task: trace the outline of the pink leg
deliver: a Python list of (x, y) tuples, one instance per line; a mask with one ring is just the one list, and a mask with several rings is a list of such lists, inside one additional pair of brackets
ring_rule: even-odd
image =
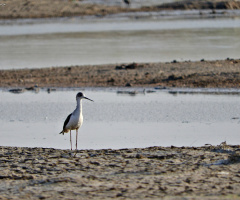
[(71, 149), (72, 151), (72, 142), (71, 133), (71, 129), (70, 132), (70, 139)]
[(76, 129), (76, 149), (77, 151), (77, 146), (78, 134), (78, 129)]

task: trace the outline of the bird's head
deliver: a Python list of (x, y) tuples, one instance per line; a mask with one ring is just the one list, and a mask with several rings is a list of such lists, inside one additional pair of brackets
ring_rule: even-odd
[(88, 99), (86, 100), (94, 101), (88, 98), (81, 92), (79, 92), (76, 96), (77, 101), (79, 98), (79, 100), (84, 99)]

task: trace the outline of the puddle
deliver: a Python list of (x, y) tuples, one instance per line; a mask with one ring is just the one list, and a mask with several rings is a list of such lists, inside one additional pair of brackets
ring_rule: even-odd
[[(83, 101), (83, 108), (84, 122), (79, 132), (78, 145), (80, 149), (123, 148), (145, 147), (152, 146), (201, 146), (207, 144), (217, 145), (224, 141), (230, 144), (240, 144), (240, 139), (239, 134), (240, 124), (239, 115), (240, 107), (239, 94), (232, 95), (226, 94), (202, 93), (194, 94), (181, 94), (173, 95), (167, 90), (155, 90), (152, 88), (153, 93), (142, 93), (143, 89), (138, 88), (136, 95), (119, 94), (117, 89), (85, 89), (84, 93), (95, 102)], [(66, 149), (70, 149), (69, 134), (59, 135), (64, 121), (68, 114), (73, 111), (76, 105), (75, 98), (77, 91), (71, 90), (65, 90), (48, 93), (47, 90), (40, 90), (39, 93), (27, 92), (19, 94), (11, 93), (5, 90), (0, 90), (0, 97), (1, 98), (0, 107), (1, 117), (0, 115), (1, 137), (0, 146), (17, 146), (40, 147), (48, 147)]]

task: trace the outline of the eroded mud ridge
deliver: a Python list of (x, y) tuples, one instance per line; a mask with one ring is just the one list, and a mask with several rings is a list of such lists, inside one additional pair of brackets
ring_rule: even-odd
[(163, 4), (159, 3), (159, 5), (151, 6), (147, 6), (139, 8), (124, 7), (116, 6), (111, 6), (96, 4), (86, 4), (79, 0), (70, 1), (60, 0), (53, 0), (50, 2), (47, 0), (40, 0), (42, 1), (34, 0), (21, 0), (23, 1), (15, 0), (10, 1), (6, 0), (0, 0), (0, 19), (5, 19), (28, 18), (40, 18), (63, 17), (81, 16), (88, 15), (92, 15), (101, 16), (118, 13), (125, 12), (145, 12), (156, 11), (169, 10), (182, 9), (180, 10), (195, 9), (240, 9), (240, 2), (232, 0), (211, 0), (207, 1), (203, 0), (198, 0), (194, 1), (190, 0), (180, 1), (169, 3)]
[(10, 70), (0, 70), (0, 87), (32, 87), (36, 85), (39, 87), (87, 87), (132, 86), (156, 86), (179, 87), (214, 87), (229, 88), (234, 87), (239, 88), (240, 84), (240, 74), (239, 70), (240, 66), (240, 60), (226, 59), (227, 60), (207, 61), (190, 62), (192, 61), (180, 62), (174, 61), (170, 63), (129, 63), (118, 65), (105, 65), (83, 66), (55, 67), (50, 68), (34, 69)]
[(135, 199), (166, 197), (168, 199), (174, 199), (177, 197), (198, 197), (202, 199), (230, 198), (239, 197), (240, 193), (240, 151), (239, 146), (229, 146), (225, 144), (215, 146), (207, 145), (203, 147), (156, 147), (114, 150), (110, 149), (98, 150), (78, 150), (74, 158), (74, 153), (69, 150), (62, 150), (43, 148), (1, 147), (0, 156), (0, 199), (42, 199), (46, 198), (57, 199), (103, 199), (122, 197), (120, 198)]

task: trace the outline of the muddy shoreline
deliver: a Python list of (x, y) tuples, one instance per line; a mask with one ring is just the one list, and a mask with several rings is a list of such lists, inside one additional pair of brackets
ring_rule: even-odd
[(61, 87), (65, 88), (70, 87), (126, 87), (154, 87), (158, 86), (165, 87), (178, 87), (195, 88), (199, 87), (204, 88), (240, 88), (240, 74), (239, 70), (240, 66), (240, 60), (235, 59), (225, 59), (227, 60), (205, 61), (190, 62), (192, 61), (180, 62), (175, 61), (168, 63), (129, 63), (117, 65), (116, 64), (108, 65), (78, 66), (56, 67), (36, 69), (3, 70), (0, 70), (0, 87), (7, 88), (17, 88), (32, 87), (36, 86), (41, 87)]
[[(139, 8), (132, 8), (123, 4), (122, 6), (111, 6), (96, 4), (86, 4), (79, 1), (52, 0), (50, 4), (48, 0), (43, 0), (39, 1), (35, 0), (25, 0), (21, 1), (15, 0), (8, 1), (6, 0), (2, 0), (0, 4), (0, 19), (8, 19), (31, 18), (41, 18), (64, 17), (83, 16), (90, 15), (94, 15), (99, 17), (112, 14), (131, 12), (147, 12), (169, 10), (192, 10), (190, 9), (202, 10), (206, 9), (211, 10), (229, 10), (240, 9), (240, 2), (232, 0), (224, 0), (226, 1), (219, 0), (201, 1), (203, 0), (196, 1), (192, 1), (188, 0), (177, 2), (161, 4), (153, 6), (146, 6)], [(222, 12), (222, 16), (226, 13)]]
[(240, 179), (239, 172), (240, 162), (239, 146), (230, 146), (223, 143), (221, 145), (215, 146), (208, 145), (201, 147), (156, 147), (113, 150), (114, 149), (92, 150), (79, 150), (74, 158), (73, 153), (69, 150), (63, 150), (47, 148), (1, 147), (0, 166), (0, 177), (1, 181), (0, 190), (0, 199), (91, 199), (108, 199), (113, 198), (126, 199), (157, 199), (161, 198), (168, 199), (193, 199), (239, 199), (240, 191)]
[[(46, 148), (0, 147), (0, 199), (131, 199), (240, 199), (240, 146), (234, 146), (223, 144), (216, 146), (206, 145), (202, 147), (156, 147), (129, 149), (78, 150), (74, 158), (75, 151)], [(167, 63), (131, 63), (87, 66), (76, 66), (54, 67), (38, 69), (0, 70), (0, 87), (9, 88), (60, 87), (64, 88), (73, 87), (153, 87), (158, 86), (162, 87), (211, 88), (240, 88), (240, 59), (227, 59), (225, 60), (207, 61), (203, 60), (194, 62), (189, 61), (181, 62), (174, 61)], [(39, 18), (80, 16), (90, 15), (101, 16), (123, 12), (155, 11), (177, 9), (240, 9), (240, 2), (234, 1), (213, 1), (209, 3), (205, 1), (172, 4), (134, 9), (130, 7), (114, 7), (99, 5), (84, 5), (77, 1), (68, 1), (54, 0), (51, 5), (47, 0), (36, 0), (26, 1), (11, 0), (13, 1), (2, 1), (0, 8), (0, 19)]]

